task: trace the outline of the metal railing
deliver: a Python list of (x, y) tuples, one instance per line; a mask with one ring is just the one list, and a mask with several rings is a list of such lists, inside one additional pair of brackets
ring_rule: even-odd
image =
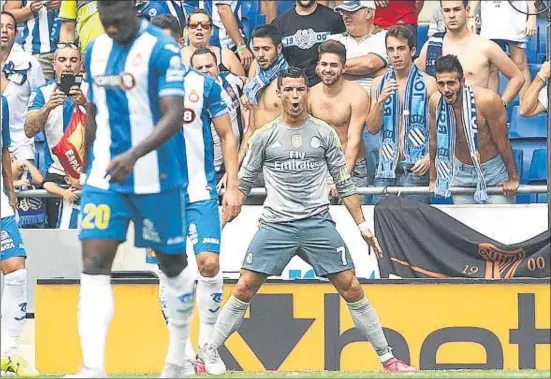
[[(388, 194), (417, 195), (430, 194), (428, 185), (424, 187), (364, 187), (358, 188), (358, 195), (383, 195)], [(26, 190), (22, 191), (17, 191), (15, 196), (22, 198), (28, 197), (43, 198), (50, 198), (61, 197), (50, 193), (49, 193), (44, 190)], [(517, 191), (517, 194), (528, 194), (547, 193), (547, 185), (520, 185)], [(451, 189), (452, 194), (461, 195), (465, 195), (474, 194), (475, 188), (453, 187)], [(259, 197), (267, 195), (265, 188), (253, 188), (251, 192), (251, 196)], [(489, 187), (486, 192), (490, 195), (496, 195), (503, 194), (501, 187)]]

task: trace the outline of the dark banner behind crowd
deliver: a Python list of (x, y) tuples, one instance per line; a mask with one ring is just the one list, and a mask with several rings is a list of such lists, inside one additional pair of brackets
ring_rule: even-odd
[(375, 232), (383, 251), (383, 256), (378, 259), (381, 278), (387, 278), (393, 275), (404, 278), (436, 278), (463, 277), (497, 279), (505, 279), (517, 277), (528, 277), (545, 278), (550, 277), (550, 234), (549, 230), (527, 241), (509, 245), (498, 242), (472, 229), (436, 208), (413, 201), (392, 196), (388, 196), (375, 207)]

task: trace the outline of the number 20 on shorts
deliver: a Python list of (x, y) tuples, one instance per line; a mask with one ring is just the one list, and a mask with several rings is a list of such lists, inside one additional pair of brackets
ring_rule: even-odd
[(109, 224), (111, 211), (109, 206), (105, 204), (101, 204), (97, 205), (93, 204), (86, 204), (83, 210), (82, 229), (96, 229), (103, 230), (107, 228)]

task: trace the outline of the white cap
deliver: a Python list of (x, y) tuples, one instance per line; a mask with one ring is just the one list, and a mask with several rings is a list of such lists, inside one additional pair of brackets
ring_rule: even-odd
[(376, 6), (374, 1), (370, 0), (345, 0), (342, 4), (336, 7), (335, 6), (335, 11), (339, 12), (346, 11), (350, 12), (354, 12), (362, 8), (375, 9), (376, 9)]

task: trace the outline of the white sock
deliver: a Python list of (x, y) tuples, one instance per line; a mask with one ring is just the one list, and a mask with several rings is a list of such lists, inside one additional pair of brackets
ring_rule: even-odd
[(361, 300), (353, 303), (347, 303), (353, 321), (356, 327), (372, 345), (376, 351), (382, 363), (394, 357), (386, 339), (378, 318), (368, 299), (364, 296)]
[(211, 343), (218, 348), (222, 346), (232, 333), (234, 333), (240, 326), (244, 318), (249, 305), (249, 302), (244, 302), (236, 298), (232, 295), (223, 308), (215, 326), (215, 329), (213, 334)]
[(189, 336), (186, 343), (185, 354), (186, 359), (190, 360), (195, 361), (196, 355), (196, 353), (194, 349), (193, 348), (192, 343), (190, 338)]
[(83, 365), (88, 368), (105, 371), (105, 347), (108, 328), (113, 316), (114, 308), (114, 303), (111, 285), (111, 279), (110, 275), (95, 275), (81, 274), (81, 280), (78, 313), (78, 329), (82, 347)]
[(20, 335), (22, 331), (25, 322), (27, 303), (27, 293), (26, 289), (27, 279), (27, 269), (21, 269), (4, 275), (4, 285), (2, 297), (1, 308), (2, 323), (1, 324), (1, 335), (2, 339), (1, 348), (1, 356), (5, 357), (16, 354)]
[(200, 325), (199, 330), (198, 345), (200, 349), (211, 340), (218, 315), (220, 313), (223, 287), (223, 278), (220, 272), (215, 277), (204, 277), (199, 275), (198, 283), (196, 292), (197, 300), (197, 306), (199, 314)]
[(166, 301), (166, 293), (167, 279), (163, 272), (159, 270), (157, 273), (157, 275), (159, 279), (159, 289), (158, 293), (159, 299), (159, 303), (163, 317), (166, 323), (167, 322), (168, 322), (167, 314)]
[(190, 274), (191, 270), (189, 266), (177, 276), (172, 278), (166, 277), (166, 286), (164, 291), (164, 295), (166, 302), (166, 313), (168, 320), (169, 344), (166, 358), (166, 362), (179, 366), (184, 366), (187, 341), (188, 341), (193, 307), (194, 276)]

